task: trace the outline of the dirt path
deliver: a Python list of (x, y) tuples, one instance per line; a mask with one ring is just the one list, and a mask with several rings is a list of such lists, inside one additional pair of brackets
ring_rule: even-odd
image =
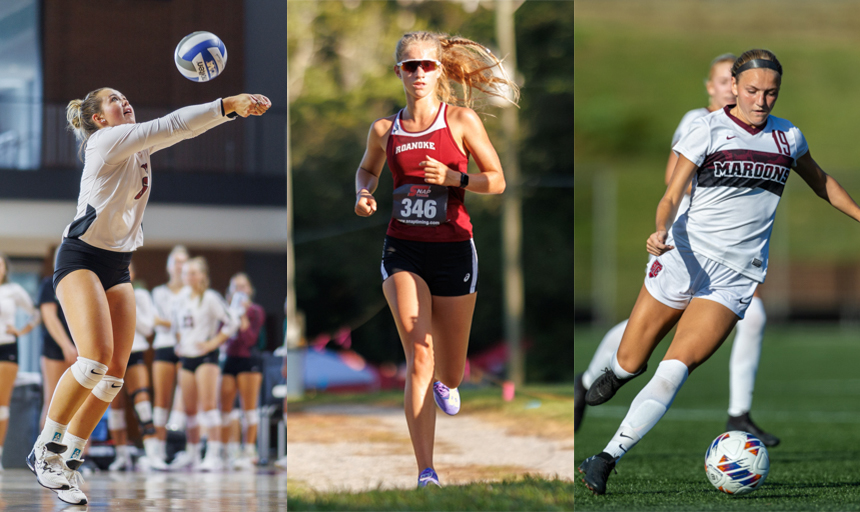
[[(415, 488), (418, 473), (402, 409), (367, 406), (321, 406), (296, 413), (290, 412), (288, 421), (289, 479), (312, 489), (325, 492), (338, 490), (361, 491), (373, 489)], [(569, 441), (559, 441), (532, 436), (512, 435), (507, 428), (478, 415), (463, 415), (448, 417), (440, 413), (437, 418), (435, 465), (443, 484), (464, 483), (485, 480), (493, 480), (528, 473), (573, 480), (575, 471), (572, 437)]]

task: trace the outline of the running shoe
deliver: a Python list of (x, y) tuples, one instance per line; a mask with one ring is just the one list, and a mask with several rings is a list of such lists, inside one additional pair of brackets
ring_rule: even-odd
[(578, 467), (578, 472), (584, 475), (581, 479), (588, 489), (592, 491), (595, 495), (601, 495), (606, 493), (606, 484), (610, 474), (615, 469), (615, 459), (609, 454), (605, 452), (600, 453), (587, 459)]
[(64, 475), (70, 483), (70, 488), (67, 490), (56, 490), (59, 499), (64, 502), (74, 505), (84, 505), (88, 503), (87, 497), (80, 488), (84, 481), (82, 475), (78, 470), (83, 462), (81, 459), (70, 459), (64, 462)]
[(179, 451), (169, 465), (169, 470), (195, 469), (199, 463), (194, 456), (187, 451)]
[(109, 465), (108, 470), (111, 471), (121, 471), (132, 470), (135, 468), (129, 451), (123, 447), (117, 447), (116, 450), (115, 460)]
[(751, 434), (757, 437), (767, 447), (774, 447), (780, 444), (780, 439), (773, 435), (764, 431), (751, 420), (749, 412), (739, 416), (729, 416), (726, 427), (726, 431), (743, 431)]
[(583, 374), (581, 373), (575, 376), (574, 385), (575, 394), (574, 398), (575, 414), (575, 418), (574, 433), (578, 431), (582, 422), (586, 406), (585, 397), (587, 391), (584, 387), (582, 382)]
[(64, 475), (64, 463), (61, 454), (66, 451), (67, 446), (59, 443), (53, 442), (45, 443), (38, 439), (27, 458), (27, 464), (30, 469), (36, 476), (38, 483), (46, 488), (54, 490), (68, 490), (70, 485), (67, 479)]
[(456, 415), (460, 409), (460, 397), (457, 388), (451, 389), (439, 381), (435, 381), (433, 385), (434, 397), (437, 404), (442, 411), (451, 416)]
[(418, 488), (424, 488), (430, 485), (434, 485), (438, 487), (441, 487), (438, 476), (435, 471), (431, 468), (427, 468), (420, 473), (418, 480)]
[(587, 405), (594, 406), (602, 404), (611, 399), (622, 386), (637, 376), (645, 372), (647, 368), (647, 363), (639, 372), (629, 379), (619, 379), (610, 368), (605, 368), (604, 373), (595, 380), (589, 388), (585, 396), (585, 402)]

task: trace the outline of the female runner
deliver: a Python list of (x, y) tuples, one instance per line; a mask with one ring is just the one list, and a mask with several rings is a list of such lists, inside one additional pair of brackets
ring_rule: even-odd
[(61, 378), (54, 395), (44, 427), (27, 459), (40, 484), (57, 492), (61, 500), (74, 504), (86, 504), (87, 498), (79, 488), (81, 455), (88, 438), (122, 385), (135, 331), (135, 299), (127, 270), (132, 252), (143, 244), (142, 218), (152, 182), (150, 154), (183, 140), (196, 136), (229, 120), (231, 116), (263, 115), (270, 106), (269, 100), (261, 95), (243, 94), (183, 108), (156, 120), (137, 124), (132, 107), (122, 93), (109, 87), (90, 92), (83, 100), (74, 100), (67, 106), (67, 119), (81, 142), (84, 164), (76, 217), (64, 232), (54, 276), (54, 286), (79, 353), (77, 360)]
[[(220, 375), (219, 358), (219, 347), (239, 328), (239, 320), (229, 309), (223, 298), (214, 290), (209, 289), (209, 273), (207, 261), (201, 257), (194, 257), (186, 263), (183, 270), (183, 281), (190, 288), (179, 310), (178, 344), (176, 350), (181, 359), (180, 385), (186, 416), (187, 447), (184, 454), (178, 455), (170, 465), (173, 470), (190, 467), (204, 471), (218, 471), (223, 469), (221, 426), (221, 413), (218, 407), (218, 384)], [(200, 461), (200, 449), (201, 427), (206, 429), (207, 443), (205, 460)], [(202, 412), (198, 418), (198, 411)]]
[[(643, 285), (609, 372), (604, 373), (592, 385), (605, 403), (622, 385), (640, 373), (657, 344), (677, 323), (675, 335), (653, 378), (637, 395), (614, 437), (602, 452), (585, 460), (579, 467), (583, 482), (596, 494), (605, 494), (608, 476), (617, 463), (664, 415), (691, 371), (706, 361), (719, 347), (750, 304), (757, 285), (766, 278), (769, 240), (777, 205), (792, 168), (822, 198), (842, 212), (860, 222), (860, 209), (847, 192), (812, 159), (804, 136), (791, 122), (770, 115), (780, 91), (782, 67), (774, 54), (766, 50), (750, 50), (741, 55), (732, 66), (732, 90), (738, 103), (698, 119), (673, 149), (680, 156), (666, 192), (657, 208), (656, 230), (645, 243), (651, 256)], [(693, 190), (690, 208), (673, 223), (681, 199), (692, 180)]]
[[(440, 485), (433, 463), (435, 412), (431, 396), (447, 415), (459, 412), (458, 387), (463, 377), (477, 286), (477, 256), (472, 236), (472, 227), (464, 203), (465, 191), (486, 194), (502, 194), (505, 183), (500, 161), (477, 114), (471, 109), (449, 103), (469, 104), (474, 90), (507, 99), (507, 91), (517, 97), (517, 85), (493, 73), (505, 74), (499, 60), (486, 48), (471, 40), (426, 32), (404, 34), (395, 50), (395, 73), (402, 83), (407, 105), (399, 114), (374, 121), (368, 134), (367, 147), (356, 174), (356, 214), (370, 217), (378, 207), (373, 195), (386, 159), (394, 178), (394, 207), (384, 244), (382, 265), (383, 291), (392, 312), (406, 355), (408, 374), (405, 391), (405, 413), (418, 465), (418, 486)], [(468, 156), (473, 156), (481, 173), (468, 175)], [(465, 99), (454, 95), (458, 86), (465, 90)]]

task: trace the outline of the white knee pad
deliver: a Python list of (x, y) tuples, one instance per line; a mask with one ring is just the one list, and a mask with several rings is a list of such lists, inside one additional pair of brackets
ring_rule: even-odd
[(110, 403), (117, 395), (123, 386), (124, 380), (119, 378), (107, 375), (93, 388), (92, 393), (100, 400)]
[(117, 409), (110, 408), (108, 412), (108, 429), (112, 431), (123, 430), (127, 429), (127, 425), (125, 417), (125, 411)]
[(230, 420), (241, 420), (242, 416), (242, 410), (237, 408), (234, 408), (229, 414)]
[(134, 404), (134, 407), (137, 413), (140, 423), (147, 423), (153, 420), (153, 412), (150, 401), (142, 401)]
[(75, 378), (80, 385), (88, 389), (92, 389), (103, 380), (108, 369), (107, 366), (96, 361), (82, 357), (77, 357), (76, 361), (70, 368)]
[(0, 406), (0, 421), (4, 421), (9, 419), (10, 413), (10, 408), (7, 406)]
[(258, 424), (259, 412), (257, 408), (252, 410), (248, 410), (244, 411), (246, 423), (249, 426)]
[(154, 407), (152, 415), (153, 419), (153, 423), (155, 427), (161, 428), (166, 426), (168, 417), (168, 413), (167, 409), (160, 407)]
[(191, 429), (201, 424), (198, 421), (198, 415), (194, 414), (196, 415), (187, 415), (186, 420), (186, 429)]
[(201, 416), (201, 425), (210, 428), (220, 427), (222, 423), (221, 420), (221, 411), (217, 409), (213, 409), (208, 411), (203, 412)]
[(222, 426), (226, 426), (230, 424), (232, 422), (233, 418), (233, 414), (230, 412), (224, 413), (226, 412), (222, 412), (221, 415), (221, 422)]

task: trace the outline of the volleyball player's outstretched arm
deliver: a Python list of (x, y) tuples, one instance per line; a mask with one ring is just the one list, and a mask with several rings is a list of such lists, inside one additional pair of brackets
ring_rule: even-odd
[(796, 171), (817, 195), (828, 202), (837, 209), (860, 223), (860, 208), (844, 188), (831, 176), (824, 172), (808, 151), (797, 159)]

